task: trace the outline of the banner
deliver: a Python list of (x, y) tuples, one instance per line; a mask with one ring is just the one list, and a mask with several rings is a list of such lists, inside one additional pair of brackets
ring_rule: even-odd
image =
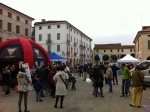
[(101, 53), (98, 54), (98, 55), (100, 59), (100, 62), (103, 62), (103, 57)]

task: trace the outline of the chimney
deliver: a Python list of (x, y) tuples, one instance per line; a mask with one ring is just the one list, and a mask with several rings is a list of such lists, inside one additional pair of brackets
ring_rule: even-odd
[(47, 20), (43, 19), (42, 18), (41, 22), (45, 22)]

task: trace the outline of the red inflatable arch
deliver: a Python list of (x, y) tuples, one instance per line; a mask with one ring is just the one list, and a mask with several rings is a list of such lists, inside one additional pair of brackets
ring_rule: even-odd
[[(44, 61), (45, 64), (49, 64), (51, 65), (50, 57), (49, 56), (47, 52), (46, 52), (44, 48), (35, 42), (31, 40), (21, 37), (19, 38), (15, 38), (5, 41), (1, 43), (0, 44), (0, 61), (23, 61), (29, 63), (29, 67), (32, 68), (33, 68), (34, 61)], [(9, 49), (10, 51), (12, 50), (11, 54), (9, 53)], [(38, 50), (38, 54), (37, 52)], [(42, 56), (39, 56), (40, 55)]]

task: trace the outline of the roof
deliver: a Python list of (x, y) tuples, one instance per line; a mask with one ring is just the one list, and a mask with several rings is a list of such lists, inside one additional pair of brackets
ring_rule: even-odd
[(93, 47), (94, 50), (99, 49), (120, 49), (121, 47), (121, 43), (117, 43), (115, 44), (95, 44), (94, 49)]
[(135, 47), (135, 45), (122, 45), (121, 48), (124, 49), (134, 49)]
[(27, 15), (16, 10), (0, 2), (0, 5), (2, 5), (8, 8), (21, 14), (28, 17), (29, 18), (33, 20), (35, 20), (35, 19)]
[(138, 35), (142, 33), (150, 33), (150, 26), (144, 26), (143, 25), (142, 30), (138, 31), (136, 36), (133, 42), (134, 44), (135, 42), (135, 41), (139, 36)]
[(68, 24), (72, 27), (73, 27), (83, 34), (84, 35), (88, 37), (90, 39), (91, 39), (92, 42), (92, 39), (86, 35), (81, 31), (67, 21), (65, 20), (60, 21), (54, 20), (50, 20), (48, 21), (36, 22), (35, 21), (34, 25), (38, 25), (52, 23), (64, 23)]

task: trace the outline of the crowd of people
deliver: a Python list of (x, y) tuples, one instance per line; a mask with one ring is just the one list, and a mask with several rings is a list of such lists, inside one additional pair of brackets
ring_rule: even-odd
[[(34, 65), (34, 69), (30, 70), (32, 80), (28, 77), (26, 71), (23, 67), (19, 68), (15, 68), (14, 64), (10, 67), (9, 65), (2, 69), (1, 75), (2, 75), (3, 84), (7, 85), (7, 89), (5, 92), (5, 96), (8, 96), (10, 93), (10, 89), (15, 91), (15, 86), (18, 86), (19, 95), (19, 99), (18, 104), (19, 112), (22, 112), (21, 109), (21, 102), (24, 95), (25, 110), (24, 112), (31, 112), (27, 110), (28, 84), (32, 84), (36, 92), (36, 97), (35, 97), (37, 102), (41, 102), (43, 101), (41, 97), (45, 97), (43, 90), (45, 90), (52, 98), (56, 98), (56, 99), (54, 107), (57, 108), (57, 104), (60, 97), (60, 108), (63, 108), (63, 104), (64, 98), (67, 93), (69, 82), (72, 82), (72, 85), (71, 90), (76, 90), (76, 78), (73, 74), (73, 69), (63, 63), (64, 64), (58, 65), (51, 65), (53, 66), (48, 65), (46, 66), (44, 65), (41, 67)], [(108, 93), (113, 93), (113, 85), (118, 85), (117, 72), (117, 70), (121, 69), (122, 71), (122, 95), (119, 97), (127, 97), (130, 93), (129, 89), (131, 84), (131, 78), (133, 82), (132, 104), (128, 105), (133, 107), (136, 106), (136, 98), (137, 92), (139, 96), (138, 99), (138, 107), (141, 107), (141, 102), (143, 89), (144, 75), (140, 70), (140, 66), (136, 66), (135, 71), (131, 76), (130, 69), (134, 68), (133, 64), (123, 63), (119, 67), (115, 65), (116, 64), (111, 65), (108, 63), (104, 64), (100, 62), (100, 65), (96, 64), (89, 64), (85, 63), (84, 65), (77, 65), (77, 72), (79, 77), (83, 77), (83, 82), (84, 80), (85, 82), (88, 77), (92, 80), (94, 89), (93, 90), (93, 94), (96, 97), (100, 94), (101, 97), (104, 97), (103, 90), (103, 86), (104, 82), (109, 85), (109, 88)], [(98, 88), (100, 88), (100, 92), (99, 93)], [(89, 74), (89, 76), (86, 75)]]

